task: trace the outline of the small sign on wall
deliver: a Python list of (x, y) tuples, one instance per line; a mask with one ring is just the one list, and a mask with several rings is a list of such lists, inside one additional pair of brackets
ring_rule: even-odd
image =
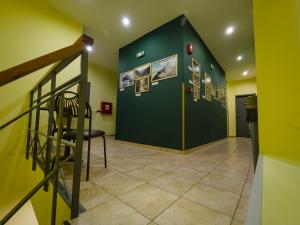
[(99, 112), (101, 112), (103, 114), (112, 114), (112, 103), (108, 102), (101, 102), (101, 106), (99, 107), (101, 107)]

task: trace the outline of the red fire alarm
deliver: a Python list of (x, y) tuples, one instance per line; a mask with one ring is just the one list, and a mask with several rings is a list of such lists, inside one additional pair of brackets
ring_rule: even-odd
[(112, 114), (112, 103), (108, 102), (101, 102), (101, 106), (99, 107), (101, 107), (99, 112), (101, 112), (103, 114)]
[(193, 53), (193, 48), (192, 44), (187, 44), (187, 54), (190, 55)]
[(187, 93), (193, 93), (193, 87), (190, 87), (186, 89)]

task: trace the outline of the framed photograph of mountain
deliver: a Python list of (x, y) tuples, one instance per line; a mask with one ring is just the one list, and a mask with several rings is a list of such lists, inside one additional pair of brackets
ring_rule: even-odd
[(144, 78), (151, 75), (151, 63), (150, 63), (143, 65), (135, 68), (134, 71), (134, 78), (135, 80), (139, 79)]
[(136, 93), (148, 92), (149, 90), (149, 75), (148, 77), (140, 78), (142, 79), (135, 80), (135, 93), (138, 94)]
[(197, 61), (197, 59), (196, 61), (193, 57), (192, 60), (192, 69), (193, 73), (196, 73), (200, 75), (200, 68), (201, 70), (200, 65)]
[(131, 86), (135, 85), (134, 84), (134, 71), (132, 70), (121, 74), (120, 75), (120, 84), (119, 82), (120, 89)]
[(200, 75), (196, 73), (193, 73), (193, 85), (199, 88), (200, 88)]
[(172, 56), (171, 56), (158, 61), (152, 63), (152, 68), (151, 81), (154, 82), (161, 80), (172, 78), (177, 76), (177, 70), (178, 58), (177, 54)]

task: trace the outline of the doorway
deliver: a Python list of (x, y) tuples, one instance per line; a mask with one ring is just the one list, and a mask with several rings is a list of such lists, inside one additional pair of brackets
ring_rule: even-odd
[(247, 101), (248, 96), (252, 96), (255, 94), (248, 94), (250, 95), (246, 95), (236, 96), (235, 100), (236, 106), (236, 136), (239, 137), (245, 137), (250, 138), (249, 128), (248, 123), (246, 119), (247, 115), (246, 107)]

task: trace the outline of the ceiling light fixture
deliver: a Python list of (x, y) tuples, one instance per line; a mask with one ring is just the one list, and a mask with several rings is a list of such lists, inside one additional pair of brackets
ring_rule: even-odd
[(89, 45), (87, 45), (86, 48), (87, 51), (90, 52), (93, 50), (93, 47)]
[(122, 20), (122, 24), (126, 27), (130, 26), (130, 22), (131, 23), (129, 18), (127, 17), (123, 17)]
[(239, 61), (240, 61), (244, 58), (242, 57), (244, 56), (241, 55), (237, 56), (236, 60)]
[(234, 26), (230, 26), (226, 28), (225, 33), (227, 35), (231, 35), (235, 30)]
[(246, 76), (250, 73), (248, 71), (244, 71), (242, 74), (244, 76)]

